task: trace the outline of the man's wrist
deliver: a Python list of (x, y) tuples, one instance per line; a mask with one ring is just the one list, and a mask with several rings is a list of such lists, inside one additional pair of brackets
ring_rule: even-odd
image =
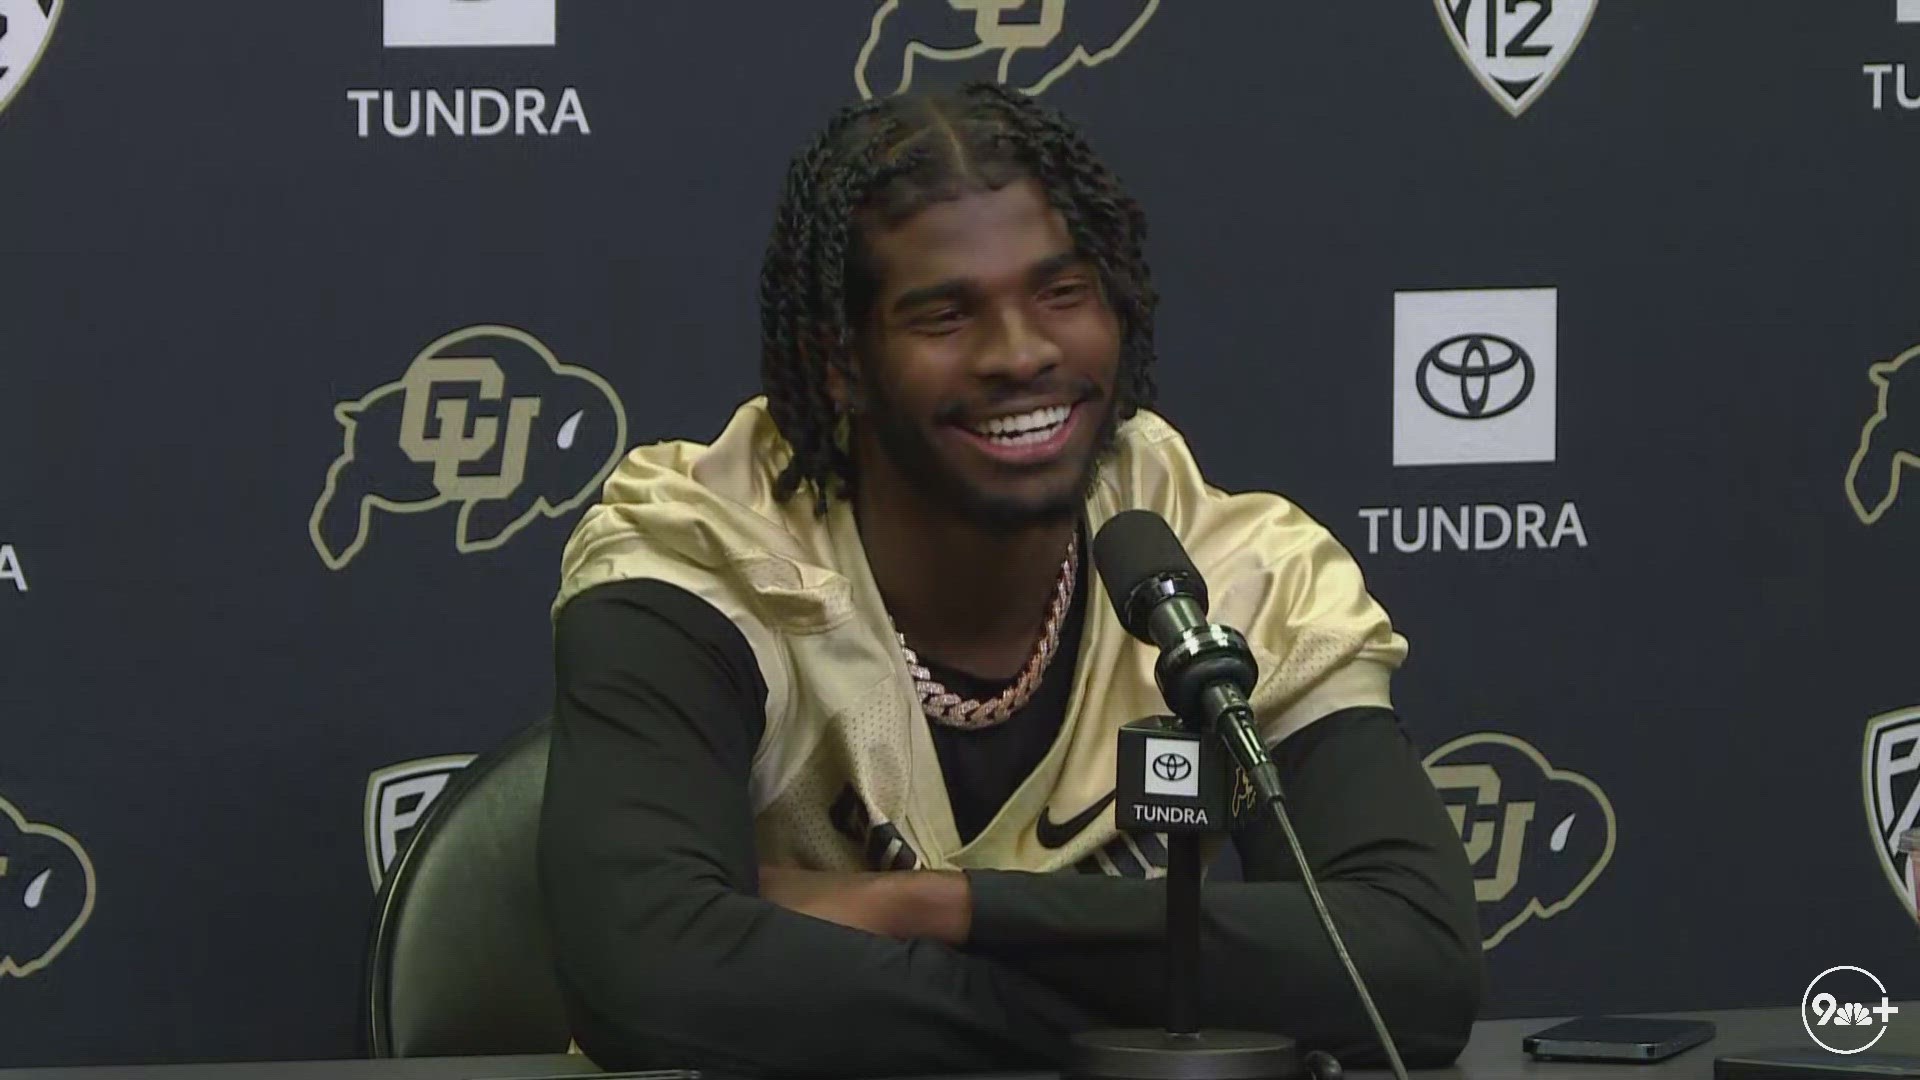
[(890, 928), (893, 936), (904, 938), (927, 938), (957, 947), (966, 943), (971, 923), (971, 894), (966, 874), (956, 871), (906, 871), (882, 875), (895, 888), (891, 904), (894, 926)]

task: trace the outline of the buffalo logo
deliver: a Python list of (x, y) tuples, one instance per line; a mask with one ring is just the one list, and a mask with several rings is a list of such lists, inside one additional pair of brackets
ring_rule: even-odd
[(622, 405), (607, 381), (588, 369), (561, 364), (541, 342), (521, 330), (502, 326), (476, 326), (443, 336), (422, 349), (399, 380), (378, 387), (361, 398), (337, 404), (333, 414), (344, 430), (344, 450), (331, 466), (309, 522), (312, 542), (329, 569), (342, 569), (367, 544), (374, 510), (411, 514), (459, 504), (454, 546), (463, 554), (497, 548), (541, 514), (557, 517), (589, 498), (618, 461), (625, 445), (627, 423)]
[(55, 26), (64, 8), (65, 0), (0, 0), (0, 112), (4, 110), (35, 68), (47, 49)]
[(1900, 850), (1900, 836), (1920, 823), (1920, 738), (1920, 706), (1887, 713), (1868, 721), (1863, 750), (1863, 785), (1867, 816), (1882, 869), (1909, 911), (1914, 910), (1910, 881), (1910, 854)]
[(368, 869), (376, 892), (424, 819), (431, 806), (457, 774), (474, 760), (475, 754), (460, 754), (417, 759), (394, 764), (371, 773), (365, 791), (364, 828)]
[(1582, 40), (1598, 0), (1434, 0), (1446, 32), (1458, 53), (1485, 89), (1514, 117), (1518, 117), (1546, 91)]
[(47, 966), (76, 938), (94, 911), (97, 878), (90, 857), (75, 838), (55, 826), (30, 822), (5, 799), (0, 799), (0, 976), (27, 977)]
[(1526, 400), (1533, 390), (1535, 375), (1532, 359), (1519, 344), (1495, 334), (1461, 334), (1439, 343), (1425, 353), (1416, 368), (1415, 383), (1422, 400), (1438, 413), (1460, 419), (1489, 419), (1510, 412)]
[(1897, 500), (1902, 468), (1920, 468), (1920, 363), (1909, 363), (1920, 354), (1920, 345), (1889, 361), (1869, 367), (1869, 379), (1878, 390), (1876, 409), (1863, 426), (1858, 447), (1851, 460), (1845, 478), (1846, 495), (1861, 523), (1873, 526)]
[(1554, 767), (1531, 745), (1507, 733), (1479, 732), (1456, 738), (1426, 756), (1425, 767), (1460, 833), (1474, 872), (1484, 949), (1491, 950), (1529, 918), (1551, 918), (1576, 903), (1612, 859), (1616, 834), (1615, 814), (1603, 790), (1587, 777)]
[(868, 36), (857, 58), (854, 77), (862, 96), (869, 99), (905, 92), (915, 85), (917, 63), (931, 59), (960, 79), (988, 79), (1036, 96), (1077, 67), (1096, 67), (1123, 52), (1153, 16), (1161, 0), (886, 0), (874, 14)]

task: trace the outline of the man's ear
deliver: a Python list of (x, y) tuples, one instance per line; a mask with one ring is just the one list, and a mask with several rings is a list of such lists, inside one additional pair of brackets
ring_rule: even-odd
[(826, 389), (836, 414), (843, 414), (849, 411), (853, 400), (853, 389), (851, 382), (843, 367), (843, 362), (835, 360), (826, 364)]
[(865, 395), (862, 382), (857, 334), (856, 340), (832, 351), (826, 366), (826, 389), (836, 412), (842, 415), (863, 412)]

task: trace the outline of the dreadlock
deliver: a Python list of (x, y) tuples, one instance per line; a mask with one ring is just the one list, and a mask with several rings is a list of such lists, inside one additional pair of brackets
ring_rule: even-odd
[(958, 89), (872, 100), (842, 108), (789, 166), (761, 272), (762, 379), (771, 417), (794, 453), (776, 481), (775, 496), (785, 502), (804, 484), (813, 486), (816, 512), (824, 515), (834, 494), (851, 497), (857, 480), (853, 459), (835, 437), (839, 419), (828, 390), (829, 364), (851, 381), (854, 331), (868, 317), (878, 286), (860, 242), (856, 213), (893, 226), (934, 203), (1031, 177), (1039, 183), (1051, 205), (1062, 214), (1077, 252), (1094, 264), (1123, 331), (1115, 403), (1121, 420), (1155, 401), (1153, 319), (1157, 297), (1142, 250), (1147, 225), (1140, 208), (1065, 118), (1023, 94), (988, 82)]

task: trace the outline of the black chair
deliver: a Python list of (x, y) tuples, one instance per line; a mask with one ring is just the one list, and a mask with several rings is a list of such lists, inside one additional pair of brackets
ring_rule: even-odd
[(552, 721), (543, 719), (468, 765), (434, 803), (391, 870), (378, 897), (369, 955), (369, 1048), (375, 1057), (565, 1052), (570, 1042), (537, 882), (536, 847)]

